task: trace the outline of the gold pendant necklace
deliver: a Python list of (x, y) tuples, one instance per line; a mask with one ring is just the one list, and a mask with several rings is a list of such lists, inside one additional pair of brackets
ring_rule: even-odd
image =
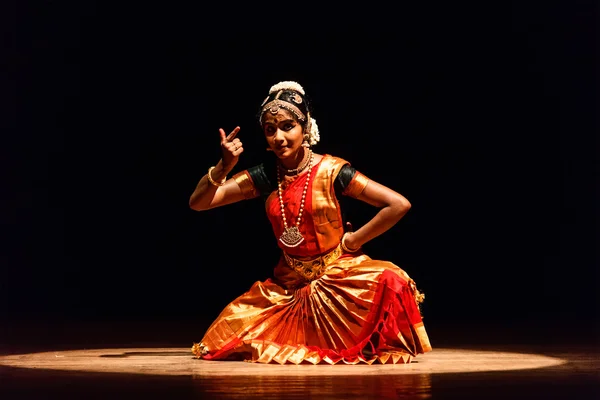
[(285, 209), (282, 197), (282, 186), (279, 168), (277, 169), (278, 193), (282, 218), (284, 226), (284, 230), (279, 239), (286, 247), (297, 247), (304, 239), (299, 230), (299, 226), (301, 222), (303, 210), (305, 203), (305, 199), (309, 184), (313, 159), (313, 152), (309, 149), (310, 154), (309, 156), (307, 176), (302, 195), (299, 212), (294, 226), (290, 227), (288, 226), (285, 214)]

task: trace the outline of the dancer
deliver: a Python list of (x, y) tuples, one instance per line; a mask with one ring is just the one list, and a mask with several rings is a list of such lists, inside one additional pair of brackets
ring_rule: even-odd
[[(424, 297), (408, 274), (392, 262), (373, 259), (362, 250), (363, 245), (388, 231), (409, 211), (411, 204), (402, 194), (367, 177), (345, 160), (330, 154), (317, 154), (312, 148), (320, 141), (320, 133), (312, 112), (310, 100), (299, 82), (284, 81), (273, 85), (259, 109), (258, 120), (270, 151), (263, 163), (236, 173), (228, 179), (244, 150), (237, 126), (229, 134), (219, 129), (222, 157), (200, 180), (190, 198), (190, 207), (195, 210), (208, 210), (244, 200), (262, 199), (282, 255), (269, 279), (255, 282), (249, 290), (231, 301), (214, 320), (198, 343), (193, 343), (192, 354), (205, 360), (242, 360), (264, 363), (368, 363), (408, 363), (414, 356), (432, 351), (419, 306)], [(373, 218), (356, 230), (345, 220), (340, 204), (342, 198), (364, 202), (378, 209)], [(260, 262), (261, 249), (248, 256)]]

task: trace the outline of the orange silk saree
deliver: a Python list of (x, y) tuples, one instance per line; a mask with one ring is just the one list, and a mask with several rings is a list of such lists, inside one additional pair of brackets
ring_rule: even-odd
[[(210, 325), (199, 343), (194, 343), (192, 351), (197, 357), (207, 360), (244, 360), (263, 363), (347, 363), (408, 363), (415, 356), (432, 350), (421, 316), (419, 304), (424, 298), (406, 272), (391, 262), (372, 259), (361, 251), (350, 253), (341, 250), (340, 241), (343, 234), (342, 219), (332, 182), (346, 161), (326, 154), (323, 159), (312, 169), (300, 227), (304, 240), (298, 247), (288, 248), (279, 241), (283, 255), (274, 269), (273, 278), (255, 282), (249, 290), (230, 302)], [(307, 176), (303, 174), (285, 186), (282, 192), (287, 221), (296, 221)], [(267, 197), (265, 207), (275, 235), (279, 237), (284, 229), (278, 195), (276, 190)], [(343, 194), (355, 198), (368, 183), (368, 178), (357, 172)], [(234, 176), (248, 199), (259, 196), (248, 173), (242, 172)], [(290, 260), (300, 260), (296, 265), (291, 265)]]

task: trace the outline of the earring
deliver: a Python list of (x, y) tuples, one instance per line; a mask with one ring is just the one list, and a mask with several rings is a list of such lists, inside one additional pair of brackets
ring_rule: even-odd
[(304, 134), (304, 139), (302, 145), (304, 147), (309, 148), (310, 146), (310, 144), (308, 140), (309, 139), (309, 135), (308, 134)]

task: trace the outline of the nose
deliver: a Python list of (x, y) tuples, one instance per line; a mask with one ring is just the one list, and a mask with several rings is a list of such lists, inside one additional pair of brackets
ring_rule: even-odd
[(277, 130), (274, 135), (274, 141), (279, 144), (283, 143), (285, 140), (284, 133), (281, 129), (277, 129)]

